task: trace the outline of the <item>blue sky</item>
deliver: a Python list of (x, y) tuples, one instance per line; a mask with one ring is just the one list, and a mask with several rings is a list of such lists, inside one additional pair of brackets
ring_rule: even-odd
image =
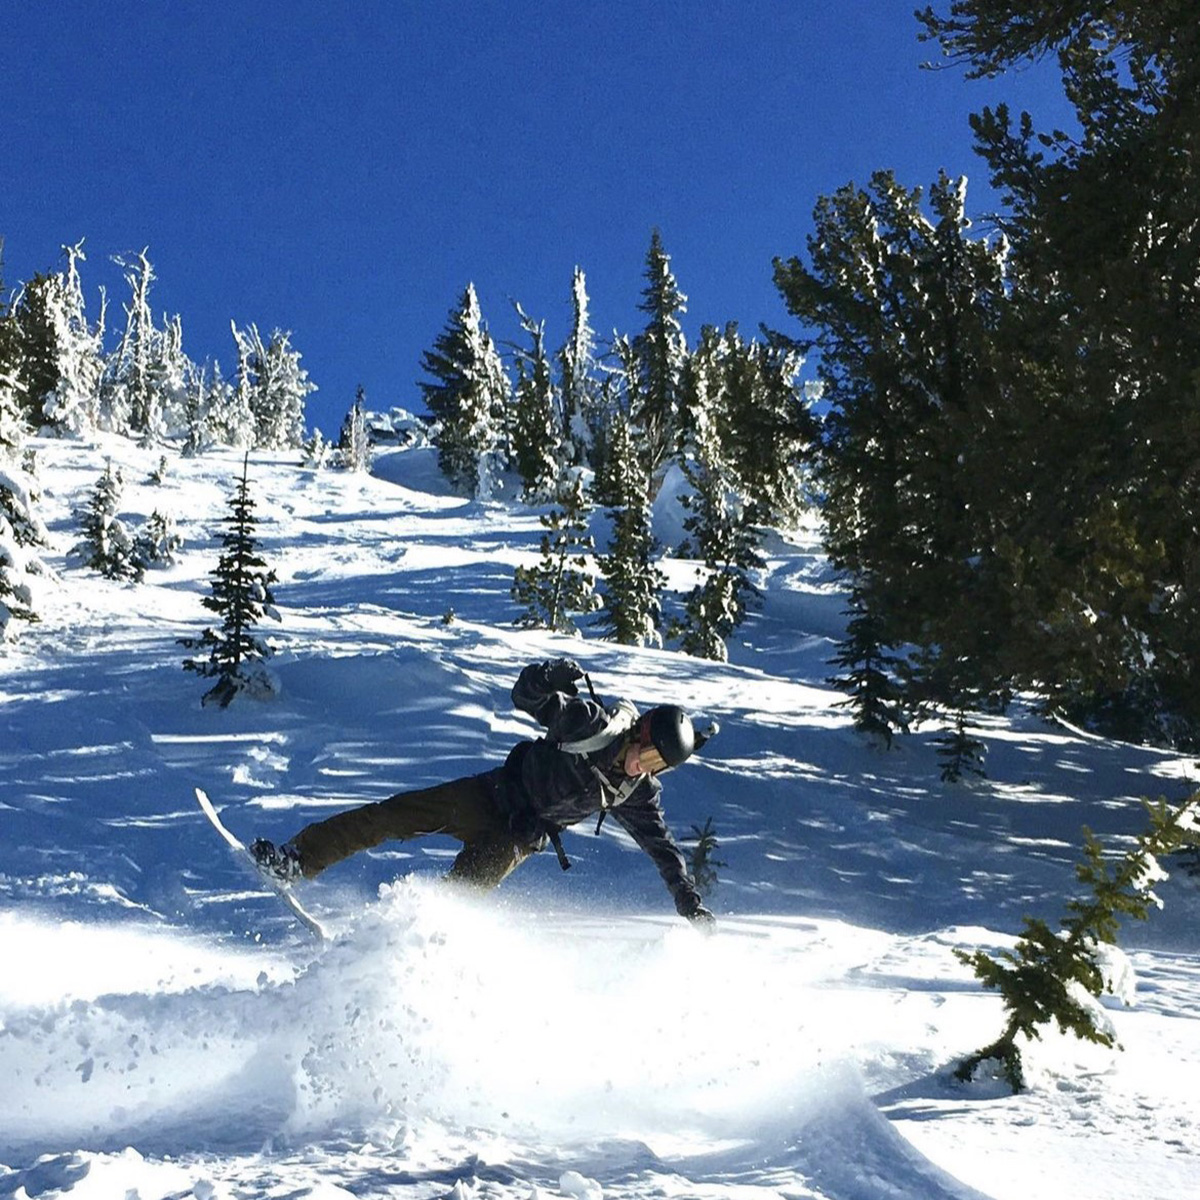
[(1029, 70), (987, 82), (966, 82), (960, 70), (921, 71), (934, 48), (918, 42), (913, 0), (610, 0), (606, 3), (368, 2), (56, 1), (5, 6), (0, 213), (6, 285), (58, 266), (60, 244), (86, 238), (83, 279), (93, 317), (107, 286), (110, 334), (123, 320), (124, 283), (110, 256), (148, 248), (158, 279), (151, 299), (156, 314), (181, 313), (188, 356), (234, 364), (229, 322), (288, 329), (319, 391), (310, 399), (310, 420), (334, 434), (361, 383), (373, 408), (418, 407), (419, 361), (468, 281), (475, 282), (491, 331), (501, 343), (519, 336), (509, 299), (545, 321), (551, 348), (566, 337), (573, 267), (586, 270), (596, 333), (636, 332), (644, 255), (657, 226), (690, 306), (684, 327), (693, 339), (703, 323), (789, 326), (771, 279), (771, 258), (802, 253), (816, 197), (890, 166), (906, 184), (928, 184), (940, 168), (970, 176), (969, 208), (980, 215), (995, 203), (971, 146), (967, 114), (1003, 98), (1049, 125), (1065, 111), (1053, 70)]

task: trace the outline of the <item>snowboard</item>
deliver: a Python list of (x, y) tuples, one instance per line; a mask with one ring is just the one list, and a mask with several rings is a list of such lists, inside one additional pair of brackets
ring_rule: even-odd
[(306, 910), (293, 894), (289, 886), (260, 870), (248, 848), (223, 824), (207, 794), (197, 786), (195, 796), (202, 811), (239, 861), (253, 872), (254, 876), (277, 895), (302, 925), (321, 941), (331, 940), (331, 935), (320, 921)]

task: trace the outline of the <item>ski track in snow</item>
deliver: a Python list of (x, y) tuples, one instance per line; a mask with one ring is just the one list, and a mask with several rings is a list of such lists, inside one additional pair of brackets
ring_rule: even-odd
[[(954, 1059), (997, 1034), (1001, 1010), (954, 957), (953, 949), (1009, 945), (1025, 911), (1054, 918), (1071, 890), (1081, 824), (1118, 843), (1140, 827), (1140, 795), (1184, 795), (1196, 766), (1178, 756), (1086, 738), (1024, 715), (979, 721), (990, 778), (958, 789), (938, 784), (931, 728), (880, 754), (854, 735), (824, 680), (843, 602), (809, 531), (770, 541), (766, 602), (733, 642), (729, 665), (512, 628), (511, 569), (537, 551), (537, 514), (518, 506), (465, 504), (447, 493), (424, 450), (381, 456), (374, 477), (299, 472), (281, 455), (251, 456), (264, 553), (279, 574), (278, 699), (202, 712), (203, 681), (183, 672), (176, 638), (200, 631), (217, 527), (241, 454), (174, 460), (163, 487), (144, 482), (161, 454), (103, 438), (98, 445), (39, 440), (41, 503), (55, 541), (40, 623), (0, 656), (0, 1196), (225, 1200), (244, 1197), (757, 1198), (1038, 1200), (1085, 1191), (1096, 1200), (1164, 1200), (1200, 1189), (1194, 1082), (1200, 1067), (1200, 962), (1195, 954), (1196, 888), (1177, 878), (1164, 885), (1165, 911), (1130, 934), (1137, 1006), (1108, 1005), (1124, 1054), (1048, 1036), (1029, 1051), (1036, 1087), (1018, 1098), (987, 1082), (964, 1089), (947, 1078)], [(339, 935), (320, 948), (232, 860), (195, 807), (190, 788), (204, 786), (238, 836), (280, 835), (338, 808), (484, 767), (533, 730), (508, 704), (508, 687), (525, 660), (576, 654), (603, 693), (648, 704), (674, 698), (721, 720), (720, 739), (665, 785), (667, 819), (680, 837), (712, 815), (720, 839), (719, 934), (707, 940), (676, 919), (653, 869), (618, 829), (569, 831), (570, 875), (542, 854), (483, 902), (436, 882), (454, 850), (445, 840), (390, 846), (334, 869), (302, 897)], [(129, 516), (171, 507), (188, 539), (181, 564), (133, 589), (66, 565), (71, 516), (109, 457), (125, 465)], [(670, 561), (672, 587), (691, 587), (692, 564)], [(658, 522), (668, 544), (677, 532), (665, 507)]]

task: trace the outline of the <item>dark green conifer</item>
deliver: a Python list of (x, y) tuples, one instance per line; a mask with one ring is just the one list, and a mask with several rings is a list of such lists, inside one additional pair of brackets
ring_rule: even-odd
[(180, 639), (186, 649), (204, 651), (207, 656), (185, 659), (184, 668), (217, 681), (204, 696), (201, 704), (215, 703), (224, 708), (241, 692), (256, 696), (272, 695), (277, 688), (264, 666), (274, 649), (253, 631), (265, 616), (278, 620), (272, 588), (276, 580), (274, 571), (268, 569), (256, 541), (255, 505), (249, 491), (248, 456), (230, 503), (217, 567), (211, 572), (212, 594), (202, 599), (203, 606), (221, 618), (220, 630), (206, 629), (199, 638)]

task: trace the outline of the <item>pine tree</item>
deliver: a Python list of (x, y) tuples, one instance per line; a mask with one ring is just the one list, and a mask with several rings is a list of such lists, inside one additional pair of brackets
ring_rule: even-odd
[(638, 360), (637, 389), (630, 397), (630, 412), (645, 441), (647, 463), (652, 479), (657, 477), (677, 447), (681, 409), (684, 365), (687, 357), (686, 339), (679, 321), (679, 314), (686, 312), (686, 296), (680, 291), (670, 268), (670, 260), (664, 249), (659, 231), (654, 229), (647, 254), (644, 275), (645, 284), (639, 309), (648, 316), (648, 323), (632, 344)]
[(208, 627), (199, 638), (181, 639), (179, 643), (189, 650), (206, 651), (207, 657), (186, 659), (183, 668), (218, 681), (201, 699), (204, 706), (214, 702), (224, 709), (241, 692), (258, 697), (273, 694), (277, 688), (263, 665), (274, 649), (252, 631), (265, 616), (279, 620), (271, 587), (277, 579), (262, 557), (256, 539), (255, 505), (249, 490), (248, 455), (244, 462), (242, 475), (230, 500), (222, 551), (217, 566), (211, 574), (212, 594), (201, 601), (204, 606), (223, 620), (219, 631)]
[(575, 470), (563, 478), (557, 505), (539, 519), (545, 529), (540, 544), (542, 559), (536, 567), (516, 567), (511, 597), (526, 610), (515, 623), (527, 628), (546, 628), (568, 634), (579, 632), (572, 614), (588, 614), (597, 610), (601, 602), (595, 592), (595, 579), (588, 567), (594, 544), (588, 529), (588, 519), (591, 509), (581, 472)]
[[(253, 384), (249, 391), (249, 405), (254, 417), (254, 443), (257, 448), (281, 450), (298, 448), (303, 443), (306, 426), (305, 407), (307, 396), (317, 389), (300, 363), (301, 354), (291, 348), (290, 333), (276, 329), (265, 346), (256, 326), (252, 324), (245, 336), (250, 346), (244, 369), (253, 373)], [(243, 366), (239, 359), (239, 394), (243, 388)]]
[(149, 302), (150, 288), (156, 278), (145, 247), (132, 262), (117, 256), (113, 260), (123, 268), (131, 296), (126, 308), (126, 326), (119, 346), (106, 365), (102, 386), (101, 407), (106, 427), (120, 433), (140, 436), (147, 445), (160, 440), (166, 435), (163, 396), (156, 373), (160, 351), (161, 335), (155, 326)]
[(302, 452), (301, 465), (319, 472), (326, 466), (332, 449), (319, 428), (315, 426), (309, 438), (301, 448)]
[(366, 422), (365, 391), (359, 384), (354, 402), (342, 425), (337, 446), (339, 464), (346, 469), (355, 472), (364, 472), (370, 470), (371, 458), (371, 451)]
[(982, 778), (985, 774), (983, 763), (986, 753), (986, 746), (982, 741), (969, 733), (966, 726), (966, 714), (961, 709), (956, 712), (953, 729), (935, 740), (938, 746), (937, 754), (941, 762), (940, 776), (943, 782), (959, 783), (967, 773)]
[(262, 343), (256, 326), (252, 325), (245, 331), (239, 330), (231, 320), (231, 328), (237, 355), (236, 372), (222, 407), (223, 418), (222, 423), (226, 431), (225, 442), (230, 446), (249, 448), (255, 445), (257, 432), (256, 393), (258, 365), (261, 357)]
[(135, 581), (141, 578), (144, 570), (135, 555), (133, 538), (118, 515), (123, 485), (122, 473), (108, 461), (85, 506), (75, 512), (84, 535), (72, 550), (72, 555), (85, 566), (110, 579)]
[(788, 525), (803, 512), (807, 470), (814, 460), (820, 431), (809, 402), (797, 380), (804, 357), (785, 343), (744, 342), (734, 324), (724, 330), (721, 363), (723, 370), (722, 402), (716, 411), (721, 446), (738, 481), (738, 489), (754, 523), (764, 526)]
[(554, 388), (550, 361), (545, 348), (544, 322), (535, 322), (516, 304), (516, 310), (523, 329), (530, 339), (529, 348), (518, 347), (516, 353), (518, 375), (511, 431), (513, 462), (523, 486), (523, 495), (527, 501), (536, 502), (552, 495), (558, 482), (564, 451), (563, 422), (559, 398)]
[(1134, 846), (1111, 865), (1099, 840), (1085, 829), (1085, 860), (1076, 867), (1077, 878), (1087, 891), (1085, 898), (1071, 901), (1057, 933), (1043, 920), (1028, 916), (1014, 950), (995, 957), (981, 950), (957, 956), (972, 968), (985, 987), (1000, 992), (1008, 1017), (1004, 1030), (995, 1041), (966, 1059), (955, 1072), (960, 1080), (971, 1080), (987, 1064), (995, 1062), (1015, 1094), (1027, 1085), (1022, 1047), (1041, 1037), (1039, 1028), (1054, 1021), (1063, 1032), (1106, 1047), (1115, 1045), (1115, 1035), (1096, 1001), (1103, 993), (1113, 991), (1113, 982), (1105, 969), (1107, 947), (1116, 947), (1122, 916), (1145, 921), (1152, 907), (1162, 907), (1152, 888), (1165, 875), (1157, 860), (1184, 847), (1200, 845), (1200, 797), (1199, 793), (1174, 810), (1162, 802), (1147, 805), (1150, 827), (1137, 838)]
[(132, 556), (135, 563), (141, 570), (166, 568), (178, 562), (178, 552), (182, 549), (184, 541), (175, 524), (173, 517), (156, 509), (146, 524), (133, 538)]
[(36, 515), (27, 477), (19, 464), (22, 430), (22, 417), (17, 404), (15, 387), (6, 382), (7, 377), (0, 372), (0, 641), (11, 639), (16, 633), (16, 622), (30, 623), (38, 620), (36, 589), (37, 577), (46, 574), (44, 565), (34, 552), (36, 547), (47, 543), (48, 536), (44, 526)]
[[(718, 661), (727, 661), (726, 640), (746, 617), (749, 605), (759, 597), (749, 572), (763, 564), (757, 550), (759, 534), (733, 485), (733, 478), (718, 441), (716, 426), (706, 403), (694, 407), (693, 452), (684, 459), (683, 471), (693, 490), (681, 500), (689, 512), (683, 523), (690, 536), (689, 551), (702, 561), (701, 580), (685, 601), (685, 621), (677, 630), (685, 653)], [(700, 383), (696, 392), (703, 395), (704, 387)]]
[(95, 429), (98, 422), (100, 382), (103, 370), (103, 308), (99, 324), (93, 328), (86, 317), (84, 296), (77, 263), (86, 260), (81, 242), (61, 248), (68, 264), (51, 294), (51, 311), (55, 326), (55, 369), (57, 380), (52, 390), (42, 397), (42, 416), (51, 426), (74, 433), (84, 433)]
[(440, 469), (453, 484), (479, 499), (489, 497), (496, 477), (507, 458), (507, 414), (511, 389), (498, 353), (483, 320), (473, 283), (468, 285), (458, 306), (451, 312), (445, 328), (422, 358), (422, 369), (430, 379), (419, 383), (426, 405), (439, 424), (435, 437)]
[(942, 175), (930, 190), (927, 216), (920, 189), (904, 189), (889, 172), (877, 172), (868, 191), (849, 186), (818, 202), (809, 250), (812, 264), (775, 262), (776, 281), (791, 311), (817, 333), (796, 343), (797, 350), (819, 350), (819, 373), (828, 405), (817, 468), (828, 557), (854, 579), (871, 581), (859, 594), (885, 644), (917, 646), (926, 655), (926, 683), (946, 686), (952, 694), (921, 697), (957, 704), (969, 686), (982, 695), (1002, 693), (1014, 668), (1001, 651), (1013, 645), (1010, 578), (996, 552), (1006, 533), (996, 499), (1001, 470), (1010, 470), (1002, 428), (1006, 409), (997, 380), (1000, 351), (995, 332), (1008, 303), (1004, 286), (1005, 245), (969, 237), (963, 182)]
[(714, 856), (719, 848), (719, 843), (711, 816), (706, 819), (703, 827), (692, 825), (692, 831), (695, 841), (689, 857), (689, 873), (695, 887), (702, 897), (708, 897), (719, 883), (718, 870), (728, 865)]
[(602, 386), (596, 376), (595, 336), (590, 324), (589, 303), (584, 272), (576, 265), (572, 286), (572, 329), (558, 356), (563, 433), (570, 450), (570, 462), (575, 465), (590, 463), (595, 468), (594, 452), (605, 417), (602, 401)]
[(890, 653), (893, 647), (868, 597), (868, 585), (860, 581), (851, 586), (846, 634), (830, 664), (843, 672), (827, 680), (831, 685), (847, 694), (847, 699), (839, 703), (852, 709), (855, 730), (882, 739), (889, 748), (895, 732), (908, 732), (909, 726), (899, 678), (904, 663), (900, 656)]
[(653, 561), (654, 541), (651, 524), (650, 483), (647, 471), (635, 450), (630, 423), (625, 414), (618, 414), (613, 421), (609, 468), (613, 502), (609, 513), (613, 530), (608, 552), (598, 559), (605, 581), (601, 626), (614, 641), (630, 645), (661, 645), (662, 610), (660, 597), (666, 579)]
[(1086, 0), (1058, 6), (1002, 0), (957, 0), (942, 17), (927, 8), (920, 18), (951, 62), (967, 64), (970, 77), (992, 76), (1023, 61), (1056, 58), (1080, 132), (1039, 132), (1033, 116), (996, 105), (971, 118), (977, 146), (1006, 207), (995, 218), (1012, 246), (1008, 272), (1012, 298), (1002, 328), (1004, 396), (995, 413), (1003, 422), (1005, 472), (990, 506), (1000, 528), (995, 558), (1007, 576), (990, 592), (1005, 595), (1020, 621), (1009, 652), (1018, 656), (1018, 683), (1036, 679), (1048, 705), (1065, 707), (1079, 719), (1096, 719), (1120, 736), (1200, 740), (1200, 698), (1193, 683), (1200, 632), (1196, 530), (1200, 508), (1194, 465), (1200, 455), (1200, 426), (1194, 417), (1200, 390), (1200, 240), (1194, 235), (1199, 168), (1193, 146), (1200, 121), (1200, 32), (1191, 0)]

